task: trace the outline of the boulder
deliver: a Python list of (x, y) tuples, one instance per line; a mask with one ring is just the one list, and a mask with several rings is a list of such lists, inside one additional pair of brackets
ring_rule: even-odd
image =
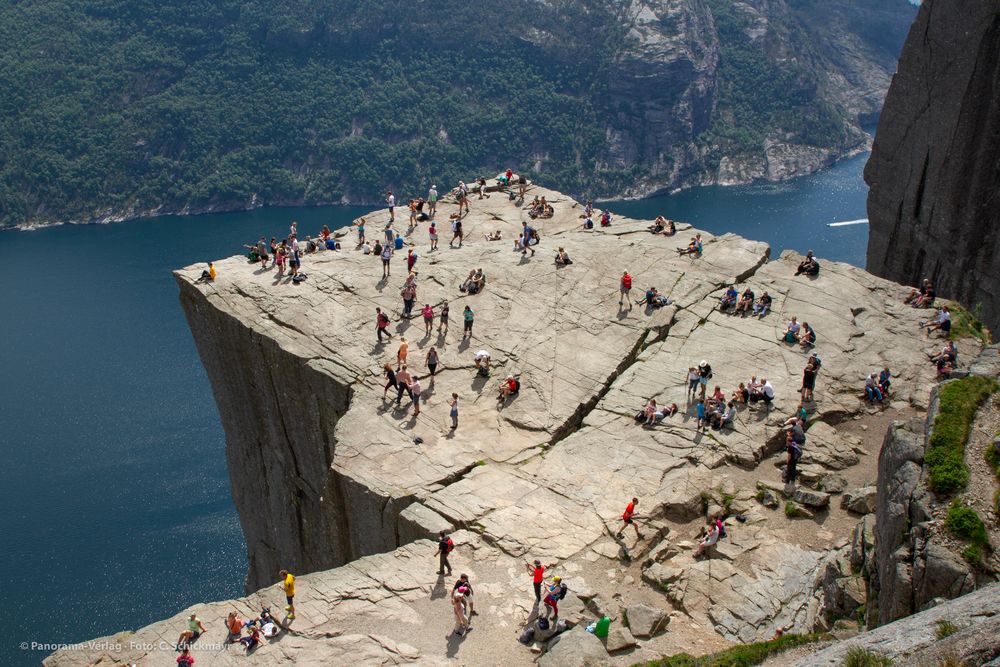
[(627, 607), (628, 627), (635, 637), (650, 637), (664, 629), (669, 622), (669, 618), (663, 610), (643, 604), (638, 604)]
[(841, 500), (841, 507), (857, 514), (869, 514), (874, 512), (876, 508), (877, 487), (873, 486), (867, 486), (856, 489), (850, 491), (843, 496)]
[(585, 630), (582, 626), (578, 625), (572, 629), (557, 636), (550, 641), (545, 652), (538, 660), (539, 667), (602, 667), (609, 664), (609, 656), (607, 651), (599, 638)]
[(811, 490), (800, 487), (796, 489), (793, 497), (795, 502), (815, 508), (824, 508), (828, 506), (830, 501), (830, 494), (824, 492)]
[(637, 643), (634, 637), (628, 628), (620, 626), (616, 626), (609, 630), (608, 636), (606, 640), (606, 648), (609, 653), (612, 653), (634, 647)]
[(682, 576), (684, 571), (682, 568), (661, 563), (654, 563), (643, 570), (642, 578), (652, 585), (661, 589), (674, 582)]
[(758, 492), (758, 498), (762, 505), (771, 508), (777, 508), (780, 504), (780, 499), (776, 493), (769, 489), (763, 489)]
[(678, 554), (678, 549), (671, 544), (669, 540), (664, 539), (651, 549), (647, 556), (647, 563), (664, 561), (673, 557)]

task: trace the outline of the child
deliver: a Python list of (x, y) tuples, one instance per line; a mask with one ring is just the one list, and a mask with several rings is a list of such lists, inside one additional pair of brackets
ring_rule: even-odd
[(705, 402), (703, 398), (699, 398), (697, 402), (696, 408), (697, 420), (697, 426), (696, 428), (700, 430), (705, 425), (706, 421), (706, 413)]
[(459, 399), (458, 394), (453, 392), (452, 395), (452, 399), (449, 403), (450, 407), (450, 415), (452, 423), (451, 430), (456, 430), (458, 423), (458, 415)]

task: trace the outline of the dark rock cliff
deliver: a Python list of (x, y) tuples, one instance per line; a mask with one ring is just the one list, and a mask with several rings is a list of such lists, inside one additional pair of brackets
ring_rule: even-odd
[(957, 299), (971, 309), (981, 308), (981, 318), (995, 331), (1000, 325), (1000, 303), (995, 294), (1000, 285), (1000, 234), (997, 223), (1000, 213), (1000, 0), (925, 0), (911, 29), (884, 106), (865, 177), (871, 189), (867, 205), (871, 225), (866, 268), (874, 273), (909, 285), (930, 276), (942, 296)]

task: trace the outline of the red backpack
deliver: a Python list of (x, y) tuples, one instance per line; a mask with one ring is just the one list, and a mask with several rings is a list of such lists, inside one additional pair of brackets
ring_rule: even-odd
[(631, 289), (632, 285), (632, 279), (630, 275), (627, 275), (623, 277), (622, 282), (624, 288), (627, 289)]
[(449, 536), (447, 539), (447, 552), (450, 553), (454, 550), (454, 546), (455, 546), (451, 538)]

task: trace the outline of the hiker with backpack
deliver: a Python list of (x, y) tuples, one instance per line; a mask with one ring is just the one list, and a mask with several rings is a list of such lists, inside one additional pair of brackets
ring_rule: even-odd
[(448, 560), (448, 556), (454, 549), (454, 543), (445, 531), (439, 532), (438, 548), (439, 566), (438, 575), (451, 575), (452, 568)]
[[(787, 456), (785, 470), (783, 477), (783, 481), (787, 484), (794, 484), (797, 476), (797, 464), (801, 457), (803, 452), (801, 444), (796, 441), (793, 430), (786, 431), (786, 444), (785, 442)], [(804, 443), (804, 432), (802, 439)]]
[(633, 497), (631, 501), (627, 506), (622, 516), (622, 527), (617, 531), (616, 536), (619, 540), (623, 538), (623, 533), (627, 526), (630, 525), (634, 528), (638, 539), (644, 537), (633, 520), (636, 514), (634, 509), (639, 502), (638, 498)]
[(627, 270), (625, 270), (620, 280), (620, 297), (619, 304), (620, 308), (626, 302), (630, 311), (632, 307), (630, 299), (630, 291), (632, 287), (632, 277)]
[(544, 599), (545, 613), (545, 618), (548, 619), (550, 608), (552, 612), (552, 620), (555, 621), (558, 617), (558, 603), (565, 598), (569, 588), (561, 581), (561, 577), (557, 575), (553, 577), (551, 586), (549, 585), (547, 594)]

